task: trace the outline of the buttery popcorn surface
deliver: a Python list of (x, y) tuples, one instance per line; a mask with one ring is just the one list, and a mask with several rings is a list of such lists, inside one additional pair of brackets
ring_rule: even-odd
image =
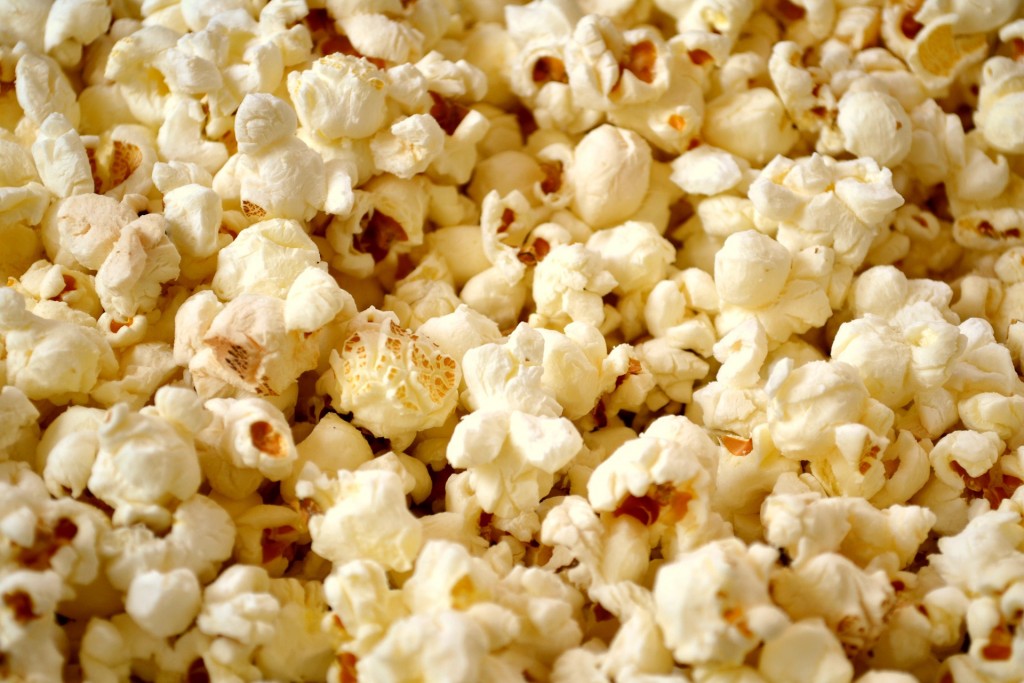
[(0, 679), (16, 681), (646, 682), (843, 683), (1019, 683), (1024, 677), (1024, 4), (1019, 0), (534, 0), (0, 0)]

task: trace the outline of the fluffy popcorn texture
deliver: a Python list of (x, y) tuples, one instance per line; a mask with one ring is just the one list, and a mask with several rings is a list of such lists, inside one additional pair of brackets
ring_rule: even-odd
[(0, 330), (0, 678), (20, 680), (637, 681), (783, 683), (1023, 680), (1024, 416), (1024, 178), (1024, 27), (1019, 0), (880, 2), (813, 0), (536, 0), (524, 3), (373, 0), (0, 0)]
[(652, 160), (649, 146), (638, 134), (609, 125), (603, 125), (588, 133), (577, 145), (574, 152), (574, 189), (572, 209), (586, 222), (595, 228), (608, 227), (622, 222), (634, 214), (641, 204), (649, 186), (649, 177)]
[(438, 426), (446, 420), (455, 407), (461, 375), (459, 365), (428, 339), (412, 333), (397, 324), (394, 314), (371, 309), (349, 322), (342, 348), (331, 350), (330, 369), (320, 380), (338, 408), (352, 412), (354, 422), (387, 439)]
[(167, 507), (175, 500), (185, 500), (197, 492), (201, 481), (198, 458), (191, 438), (182, 433), (183, 429), (148, 411), (134, 413), (121, 403), (110, 410), (98, 430), (98, 450), (88, 482), (89, 489), (103, 501), (115, 508), (115, 519), (126, 523), (136, 520), (148, 521), (158, 528), (165, 528), (171, 520)]
[(763, 546), (746, 547), (734, 539), (710, 543), (697, 550), (682, 555), (659, 571), (654, 585), (655, 616), (675, 659), (687, 663), (738, 664), (763, 641), (777, 636), (787, 625), (788, 619), (771, 601), (768, 594), (767, 571), (774, 559), (772, 550)]
[(0, 288), (0, 330), (5, 348), (5, 378), (10, 385), (19, 389), (29, 398), (35, 400), (47, 399), (57, 402), (67, 402), (67, 396), (90, 392), (101, 377), (111, 375), (116, 369), (117, 363), (112, 351), (104, 338), (95, 328), (73, 322), (42, 318), (26, 310), (24, 299), (12, 288)]
[(359, 559), (373, 560), (388, 568), (403, 571), (410, 568), (422, 542), (422, 531), (419, 523), (407, 509), (400, 479), (394, 472), (372, 470), (355, 472), (339, 471), (335, 479), (329, 480), (324, 475), (311, 482), (299, 482), (296, 491), (298, 496), (312, 501), (322, 512), (313, 515), (308, 524), (313, 540), (313, 550), (327, 559), (340, 564)]
[(862, 262), (886, 215), (903, 204), (903, 198), (893, 189), (891, 172), (870, 158), (843, 162), (819, 155), (814, 156), (793, 160), (780, 156), (771, 161), (751, 185), (749, 195), (758, 214), (778, 223), (777, 240), (792, 251), (815, 245), (831, 246), (835, 250), (837, 261), (854, 268)]
[(218, 268), (213, 280), (213, 289), (221, 299), (230, 300), (243, 293), (262, 294), (284, 298), (296, 277), (308, 267), (316, 265), (321, 259), (315, 244), (304, 231), (298, 221), (274, 219), (260, 222), (247, 228), (229, 245), (218, 252)]

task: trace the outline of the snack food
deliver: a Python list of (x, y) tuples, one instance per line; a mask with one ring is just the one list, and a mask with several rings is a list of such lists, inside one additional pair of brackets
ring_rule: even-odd
[(5, 680), (432, 681), (968, 682), (1024, 680), (1024, 160), (1024, 9), (1019, 0), (534, 0), (520, 4), (471, 0), (0, 0), (0, 357), (0, 677)]

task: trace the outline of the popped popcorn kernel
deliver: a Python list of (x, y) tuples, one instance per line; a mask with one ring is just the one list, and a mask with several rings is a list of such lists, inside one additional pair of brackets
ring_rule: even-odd
[(352, 413), (354, 423), (386, 438), (394, 438), (441, 425), (454, 408), (457, 400), (461, 371), (458, 364), (428, 339), (412, 333), (398, 325), (394, 314), (370, 309), (351, 321), (347, 326), (348, 334), (339, 348), (331, 351), (330, 360), (331, 368), (319, 381), (338, 409)]

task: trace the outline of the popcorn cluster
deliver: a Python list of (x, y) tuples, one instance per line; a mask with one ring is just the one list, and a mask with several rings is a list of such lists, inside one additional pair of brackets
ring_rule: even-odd
[(215, 681), (666, 683), (1013, 683), (1024, 679), (1024, 3), (1010, 0), (0, 0), (0, 404), (0, 679), (18, 681)]

